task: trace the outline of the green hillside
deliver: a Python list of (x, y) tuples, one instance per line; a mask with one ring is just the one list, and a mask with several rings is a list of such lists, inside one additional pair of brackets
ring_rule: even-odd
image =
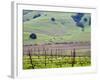
[[(77, 26), (76, 25), (74, 21), (71, 17), (71, 16), (77, 14), (75, 13), (56, 12), (36, 11), (31, 11), (27, 12), (27, 10), (23, 16), (23, 36), (24, 44), (41, 44), (48, 43), (63, 42), (78, 41), (90, 41), (91, 29), (91, 27), (87, 24), (90, 22), (86, 21), (88, 22), (84, 22), (85, 28), (85, 30), (83, 31), (81, 31), (81, 28)], [(31, 33), (35, 33), (37, 35), (37, 39), (35, 40), (29, 38), (31, 37), (29, 37)], [(85, 16), (86, 18), (90, 16), (90, 14), (85, 13), (85, 15), (83, 18), (82, 16), (81, 23), (84, 18)]]

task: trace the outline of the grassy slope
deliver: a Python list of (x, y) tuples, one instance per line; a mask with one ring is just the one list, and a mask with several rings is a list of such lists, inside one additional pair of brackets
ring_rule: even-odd
[[(75, 13), (55, 13), (57, 12), (53, 13), (45, 12), (46, 13), (41, 13), (42, 16), (35, 19), (32, 19), (32, 17), (35, 13), (36, 14), (36, 12), (34, 13), (35, 12), (31, 12), (29, 13), (25, 15), (24, 14), (24, 18), (28, 18), (30, 19), (29, 21), (25, 21), (24, 24), (24, 34), (23, 32), (24, 38), (24, 44), (38, 44), (43, 43), (58, 42), (63, 42), (78, 41), (90, 41), (90, 27), (88, 26), (86, 26), (85, 30), (86, 31), (82, 32), (79, 27), (77, 27), (70, 16), (74, 14)], [(37, 34), (37, 39), (35, 40), (30, 39), (29, 37), (30, 33), (32, 33), (33, 32)], [(50, 20), (52, 16), (53, 17), (57, 20), (54, 22), (53, 22)]]

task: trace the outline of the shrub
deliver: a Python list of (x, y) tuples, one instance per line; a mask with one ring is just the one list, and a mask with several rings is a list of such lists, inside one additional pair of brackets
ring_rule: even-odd
[(55, 18), (53, 17), (52, 16), (51, 21), (55, 21)]
[(31, 33), (29, 37), (32, 39), (37, 39), (37, 37), (35, 33)]

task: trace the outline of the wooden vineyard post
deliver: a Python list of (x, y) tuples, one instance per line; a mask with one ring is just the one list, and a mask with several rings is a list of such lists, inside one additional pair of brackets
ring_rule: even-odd
[(50, 55), (48, 53), (49, 50), (48, 47), (46, 53), (48, 54), (46, 58), (48, 60), (46, 61), (48, 65), (49, 61), (49, 57)]
[(38, 47), (38, 59), (40, 59), (40, 49)]
[(60, 57), (62, 57), (62, 49), (60, 47)]
[(51, 64), (52, 62), (53, 55), (52, 52), (52, 48), (51, 50)]
[(57, 48), (56, 50), (56, 54), (55, 52), (56, 59), (56, 61), (58, 56), (57, 53)]
[(30, 63), (32, 66), (32, 68), (33, 70), (35, 65), (32, 63), (32, 59), (31, 52), (32, 54), (32, 49), (29, 48), (28, 50), (29, 60), (30, 58)]
[(61, 56), (62, 58), (63, 51), (61, 48)]
[[(63, 49), (62, 48), (60, 49), (61, 51), (60, 57), (62, 61), (63, 60)], [(60, 62), (60, 67), (62, 67), (62, 62), (61, 60)]]
[(33, 51), (35, 56), (36, 56), (36, 50), (35, 47)]
[(46, 49), (44, 47), (43, 49), (45, 57), (45, 68), (46, 66)]
[(72, 67), (74, 67), (76, 54), (75, 47), (72, 53)]

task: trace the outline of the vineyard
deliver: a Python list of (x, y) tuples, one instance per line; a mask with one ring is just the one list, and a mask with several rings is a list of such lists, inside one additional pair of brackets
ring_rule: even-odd
[(52, 44), (36, 45), (24, 45), (23, 62), (23, 69), (34, 69), (49, 68), (59, 68), (66, 67), (64, 68), (69, 67), (75, 67), (86, 66), (90, 66), (91, 64), (90, 46), (89, 42), (79, 42), (75, 43), (71, 43), (57, 44)]

